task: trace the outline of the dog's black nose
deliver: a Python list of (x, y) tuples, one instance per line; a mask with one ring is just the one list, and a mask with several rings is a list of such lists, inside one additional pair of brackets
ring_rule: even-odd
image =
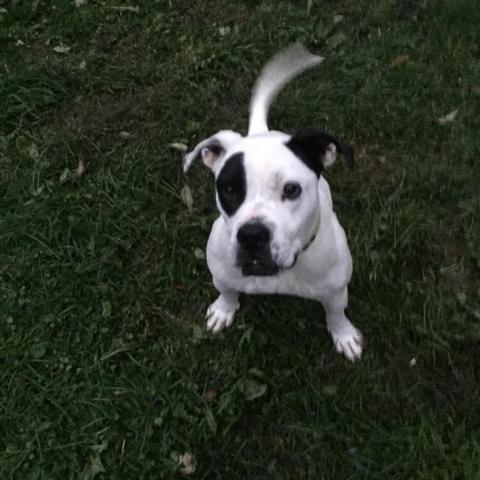
[(270, 230), (264, 225), (260, 223), (245, 223), (238, 231), (237, 235), (237, 239), (239, 243), (242, 247), (246, 249), (251, 250), (264, 245), (270, 241)]

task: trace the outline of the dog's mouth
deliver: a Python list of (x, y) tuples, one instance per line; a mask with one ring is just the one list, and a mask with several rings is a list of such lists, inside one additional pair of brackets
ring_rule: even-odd
[(276, 264), (272, 263), (261, 263), (255, 259), (250, 262), (244, 263), (241, 265), (242, 275), (245, 276), (272, 276), (277, 274), (280, 270)]
[(243, 276), (272, 276), (277, 274), (281, 270), (272, 257), (270, 248), (260, 248), (256, 250), (250, 250), (242, 248), (239, 248), (237, 252), (237, 265), (241, 270)]

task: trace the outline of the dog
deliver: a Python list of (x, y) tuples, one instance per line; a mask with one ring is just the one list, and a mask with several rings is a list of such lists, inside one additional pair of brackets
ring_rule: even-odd
[(222, 130), (199, 143), (184, 159), (185, 173), (198, 155), (215, 176), (216, 202), (220, 215), (213, 224), (206, 250), (207, 263), (213, 278), (213, 283), (220, 295), (209, 307), (206, 316), (208, 330), (217, 332), (232, 324), (235, 313), (239, 307), (239, 293), (256, 294), (284, 294), (298, 296), (319, 301), (324, 306), (327, 327), (337, 351), (353, 362), (361, 358), (363, 343), (362, 335), (353, 325), (345, 314), (348, 298), (348, 286), (352, 272), (352, 260), (345, 234), (334, 211), (329, 185), (322, 175), (323, 170), (334, 163), (337, 153), (341, 153), (349, 164), (353, 165), (354, 155), (353, 148), (320, 129), (305, 128), (292, 135), (267, 129), (268, 109), (278, 93), (289, 81), (302, 72), (321, 63), (324, 59), (311, 53), (299, 43), (290, 46), (273, 57), (265, 66), (254, 88), (251, 102), (248, 134), (244, 136), (231, 130)]

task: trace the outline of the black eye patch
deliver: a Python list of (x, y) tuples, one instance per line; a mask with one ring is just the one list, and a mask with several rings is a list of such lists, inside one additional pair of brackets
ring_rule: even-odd
[(216, 180), (216, 188), (221, 206), (228, 216), (232, 216), (238, 209), (244, 201), (246, 196), (246, 178), (244, 164), (244, 155), (242, 151), (231, 156), (225, 163)]

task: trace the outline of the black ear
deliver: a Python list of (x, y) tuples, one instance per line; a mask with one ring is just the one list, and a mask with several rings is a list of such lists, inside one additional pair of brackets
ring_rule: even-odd
[(354, 150), (352, 146), (341, 142), (329, 134), (319, 129), (311, 128), (305, 128), (300, 130), (294, 135), (290, 139), (286, 144), (288, 148), (319, 176), (325, 167), (332, 165), (336, 158), (337, 151), (343, 155), (349, 168), (353, 168), (354, 164)]

